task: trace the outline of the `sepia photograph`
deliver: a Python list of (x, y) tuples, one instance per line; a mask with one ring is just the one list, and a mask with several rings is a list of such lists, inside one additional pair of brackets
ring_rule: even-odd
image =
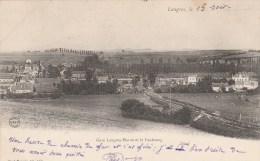
[(0, 6), (0, 161), (112, 161), (204, 160), (223, 160), (258, 161), (260, 157), (259, 149), (260, 137), (260, 2), (256, 0), (243, 1), (227, 0), (167, 0), (163, 1), (153, 0), (118, 1), (114, 0), (94, 1), (90, 0), (68, 1), (53, 0), (49, 1), (9, 1), (1, 0)]

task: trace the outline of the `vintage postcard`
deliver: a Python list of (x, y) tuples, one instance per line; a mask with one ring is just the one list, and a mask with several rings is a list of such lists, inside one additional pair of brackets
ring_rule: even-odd
[(260, 0), (255, 0), (99, 0), (84, 0), (72, 1), (50, 0), (12, 1), (0, 0), (0, 161), (220, 161), (260, 161), (260, 155)]

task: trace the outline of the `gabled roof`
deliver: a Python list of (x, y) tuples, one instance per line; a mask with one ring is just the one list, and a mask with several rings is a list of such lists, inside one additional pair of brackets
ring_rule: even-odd
[(190, 75), (187, 77), (197, 77), (197, 75), (193, 74), (195, 75)]
[(26, 75), (24, 76), (23, 76), (21, 80), (27, 82), (34, 80), (34, 78), (30, 75)]
[(34, 89), (33, 84), (34, 83), (26, 82), (19, 82), (17, 83), (13, 86), (10, 88), (14, 91), (19, 90), (29, 90), (33, 91), (33, 87)]
[(14, 75), (11, 73), (0, 73), (0, 79), (14, 79)]
[(54, 83), (58, 84), (61, 83), (61, 79), (59, 78), (36, 78), (36, 83), (49, 84), (53, 84)]
[(109, 79), (109, 77), (107, 76), (98, 76), (97, 79), (99, 81), (103, 81), (101, 80), (105, 81)]
[(86, 72), (84, 71), (72, 71), (72, 74), (86, 74)]
[(3, 85), (14, 84), (14, 81), (8, 81), (4, 82), (0, 82), (0, 86)]
[(37, 93), (45, 93), (43, 92), (49, 93), (53, 92), (58, 88), (55, 88), (53, 84), (49, 84), (35, 83), (34, 86)]
[(6, 90), (10, 88), (10, 86), (0, 86), (1, 91), (2, 90)]
[(256, 75), (252, 72), (240, 72), (232, 76), (235, 77), (239, 77), (241, 74), (241, 77), (253, 77)]

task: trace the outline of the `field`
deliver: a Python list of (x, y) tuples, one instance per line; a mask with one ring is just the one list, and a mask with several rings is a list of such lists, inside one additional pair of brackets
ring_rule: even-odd
[[(218, 111), (220, 112), (220, 115), (226, 118), (229, 118), (238, 120), (241, 114), (242, 119), (251, 119), (252, 121), (255, 119), (260, 119), (260, 112), (259, 99), (259, 95), (257, 95), (247, 96), (241, 99), (241, 95), (237, 94), (219, 93), (185, 93), (187, 94), (172, 93), (172, 98), (175, 99), (185, 102), (191, 103), (192, 104), (203, 108), (213, 112)], [(164, 94), (160, 94), (163, 96), (169, 97), (169, 93), (162, 93)], [(249, 120), (244, 120), (247, 121)]]
[[(145, 62), (150, 62), (151, 57), (155, 60), (162, 56), (164, 62), (168, 62), (169, 57), (173, 63), (177, 58), (179, 58), (184, 60), (189, 58), (199, 60), (210, 60), (214, 58), (222, 58), (229, 57), (227, 58), (243, 57), (248, 55), (249, 53), (245, 51), (235, 50), (198, 50), (192, 51), (141, 51), (143, 52), (127, 51), (124, 52), (120, 51), (110, 51), (104, 52), (102, 59), (110, 61), (112, 63), (118, 64), (123, 63), (131, 64), (134, 63), (138, 63), (142, 60)], [(85, 55), (76, 54), (72, 53), (50, 52), (35, 52), (20, 52), (0, 53), (1, 60), (0, 61), (0, 65), (24, 64), (25, 60), (29, 58), (34, 61), (40, 60), (43, 64), (50, 64), (57, 65), (63, 63), (74, 63), (84, 60)], [(253, 56), (259, 56), (259, 53), (251, 54)]]
[(43, 129), (88, 130), (93, 130), (97, 131), (101, 130), (116, 131), (145, 131), (149, 130), (156, 131), (169, 131), (174, 133), (187, 134), (204, 135), (208, 136), (209, 134), (187, 126), (183, 126), (171, 124), (159, 123), (150, 121), (127, 118), (122, 117), (120, 108), (121, 102), (127, 99), (138, 99), (149, 104), (150, 101), (142, 94), (135, 95), (131, 94), (121, 94), (117, 95), (99, 95), (77, 96), (64, 96), (58, 99), (52, 100), (0, 100), (0, 122), (2, 127), (9, 127), (9, 119), (13, 117), (17, 117), (21, 119), (21, 124), (19, 128), (38, 128)]
[(36, 61), (40, 60), (42, 63), (43, 64), (51, 64), (56, 65), (64, 63), (75, 63), (79, 62), (83, 60), (85, 56), (72, 54), (70, 53), (66, 53), (50, 52), (46, 53), (42, 52), (30, 52), (32, 53), (24, 52), (14, 52), (12, 53), (1, 53), (0, 55), (1, 59), (0, 61), (0, 65), (11, 65), (20, 64), (24, 65), (25, 60), (27, 59), (31, 59), (32, 61)]

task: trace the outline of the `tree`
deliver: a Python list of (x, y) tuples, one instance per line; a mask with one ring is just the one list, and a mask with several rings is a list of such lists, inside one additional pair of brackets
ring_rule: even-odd
[(59, 67), (52, 66), (50, 63), (47, 68), (48, 73), (48, 77), (51, 78), (56, 78), (60, 76), (60, 72), (58, 68)]
[(91, 81), (93, 77), (94, 74), (94, 70), (92, 69), (88, 69), (90, 68), (86, 69), (86, 74), (85, 78), (86, 76), (86, 81)]
[(212, 91), (212, 78), (210, 77), (206, 77), (204, 78), (200, 81), (197, 83), (197, 85), (199, 92), (206, 92), (207, 93)]
[(156, 77), (154, 73), (149, 73), (148, 75), (148, 79), (151, 85), (153, 85), (155, 82)]
[(150, 64), (153, 64), (154, 62), (153, 58), (150, 58)]
[(159, 65), (160, 64), (163, 64), (163, 58), (161, 56), (158, 60)]
[(136, 87), (138, 84), (138, 82), (140, 79), (139, 80), (135, 77), (132, 78), (132, 83), (133, 87)]
[(72, 72), (70, 68), (68, 68), (68, 70), (64, 72), (65, 78), (68, 78), (66, 79), (71, 78), (72, 74)]
[(230, 86), (235, 84), (235, 81), (232, 79), (231, 78), (228, 82), (229, 87)]

